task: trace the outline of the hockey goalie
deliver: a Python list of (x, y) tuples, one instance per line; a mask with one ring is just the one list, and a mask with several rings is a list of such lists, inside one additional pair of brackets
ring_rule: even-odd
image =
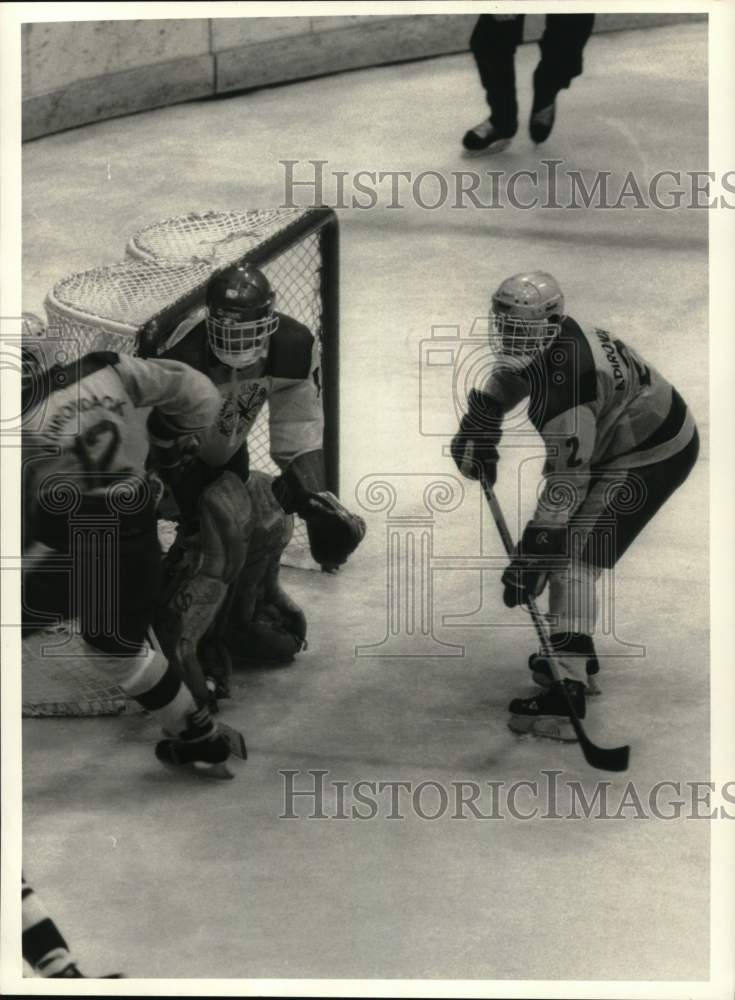
[[(171, 335), (174, 345), (162, 357), (183, 362), (210, 378), (221, 394), (220, 408), (208, 428), (201, 433), (198, 454), (185, 469), (175, 465), (164, 478), (181, 513), (177, 537), (167, 559), (167, 576), (157, 628), (167, 651), (179, 663), (199, 702), (216, 707), (216, 698), (228, 696), (232, 643), (238, 656), (264, 661), (290, 662), (306, 642), (306, 617), (278, 582), (280, 557), (292, 534), (294, 513), (305, 520), (312, 556), (326, 571), (338, 568), (358, 546), (366, 531), (363, 519), (349, 512), (325, 486), (319, 342), (305, 326), (275, 309), (276, 295), (263, 272), (246, 264), (228, 267), (211, 278), (207, 288), (205, 319), (192, 325), (188, 319)], [(282, 475), (274, 478), (250, 468), (247, 438), (266, 400), (269, 405), (270, 452)]]

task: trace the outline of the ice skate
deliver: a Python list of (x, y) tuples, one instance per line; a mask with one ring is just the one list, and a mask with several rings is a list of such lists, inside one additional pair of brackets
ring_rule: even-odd
[(556, 105), (556, 100), (550, 104), (538, 110), (533, 111), (530, 117), (529, 124), (529, 130), (531, 138), (535, 144), (540, 144), (547, 140), (551, 133), (555, 121)]
[(214, 723), (209, 712), (205, 707), (188, 716), (189, 727), (177, 736), (166, 737), (156, 745), (155, 751), (157, 759), (166, 766), (175, 769), (188, 769), (204, 776), (230, 780), (234, 775), (226, 763), (232, 752), (230, 741), (226, 733)]
[[(534, 682), (544, 689), (550, 689), (552, 681), (552, 675), (548, 658), (535, 652), (529, 657), (528, 666), (532, 673)], [(598, 678), (600, 670), (599, 662), (596, 657), (589, 657), (586, 662), (586, 669), (587, 679), (585, 692), (587, 696), (599, 696), (602, 692)]]
[(470, 156), (488, 155), (497, 153), (506, 149), (510, 144), (512, 136), (502, 136), (495, 129), (488, 118), (465, 133), (462, 142), (465, 153)]
[[(547, 691), (542, 691), (530, 697), (513, 699), (509, 705), (510, 718), (508, 724), (511, 730), (518, 733), (535, 735), (566, 742), (575, 742), (577, 738), (570, 721), (568, 706), (559, 687), (555, 685)], [(565, 680), (563, 681), (579, 720), (584, 718), (586, 709), (584, 687), (580, 682)]]

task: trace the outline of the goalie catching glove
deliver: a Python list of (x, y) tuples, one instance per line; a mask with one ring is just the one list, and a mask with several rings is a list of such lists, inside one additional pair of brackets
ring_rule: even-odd
[(497, 446), (502, 434), (503, 410), (494, 398), (473, 388), (468, 395), (468, 411), (461, 419), (458, 433), (453, 438), (450, 448), (452, 457), (459, 470), (465, 477), (476, 480), (481, 478), (490, 486), (495, 484), (497, 476), (497, 464), (499, 457)]
[(324, 566), (341, 566), (359, 545), (366, 533), (366, 523), (360, 516), (353, 514), (344, 507), (335, 495), (329, 491), (309, 495), (305, 506), (297, 512), (306, 523), (311, 552), (315, 561)]
[(314, 560), (327, 570), (344, 564), (349, 556), (359, 545), (366, 533), (366, 525), (363, 519), (347, 510), (335, 495), (328, 491), (310, 492), (300, 489), (297, 480), (288, 473), (274, 480), (272, 488), (276, 498), (286, 513), (297, 513), (306, 523), (311, 553)]

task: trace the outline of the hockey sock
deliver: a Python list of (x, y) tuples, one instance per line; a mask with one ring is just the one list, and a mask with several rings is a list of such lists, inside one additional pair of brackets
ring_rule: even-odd
[(57, 926), (33, 890), (24, 880), (22, 890), (22, 948), (23, 958), (36, 972), (45, 977), (53, 977), (58, 976), (75, 963), (66, 943)]
[(131, 698), (135, 699), (145, 709), (156, 714), (167, 731), (177, 733), (186, 728), (188, 716), (197, 709), (190, 689), (183, 683), (179, 674), (169, 663), (156, 643), (143, 647), (137, 656), (112, 658), (106, 670)]
[(596, 596), (596, 583), (601, 572), (598, 568), (579, 562), (573, 562), (562, 570), (553, 572), (549, 578), (549, 612), (555, 633), (571, 633), (593, 635), (597, 615)]

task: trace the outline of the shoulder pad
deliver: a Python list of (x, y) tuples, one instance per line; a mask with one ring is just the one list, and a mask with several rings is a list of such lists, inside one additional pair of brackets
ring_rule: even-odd
[(159, 357), (183, 362), (200, 371), (206, 373), (208, 365), (209, 345), (205, 322), (200, 322), (191, 331), (173, 346), (162, 353)]
[(28, 390), (24, 390), (24, 410), (32, 404), (36, 404), (46, 398), (55, 391), (65, 389), (100, 370), (105, 367), (115, 365), (119, 360), (119, 355), (115, 352), (94, 351), (76, 360), (65, 365), (55, 364), (47, 370), (42, 370), (34, 377), (32, 387)]
[(314, 337), (306, 326), (284, 314), (279, 314), (279, 326), (270, 340), (266, 366), (264, 374), (272, 377), (290, 379), (305, 379), (309, 377), (311, 369)]
[(597, 378), (593, 355), (583, 331), (573, 319), (567, 317), (562, 324), (561, 332), (539, 357), (528, 367), (527, 372), (531, 387), (530, 396), (529, 415), (538, 432), (553, 418), (580, 405), (594, 401), (597, 397)]

